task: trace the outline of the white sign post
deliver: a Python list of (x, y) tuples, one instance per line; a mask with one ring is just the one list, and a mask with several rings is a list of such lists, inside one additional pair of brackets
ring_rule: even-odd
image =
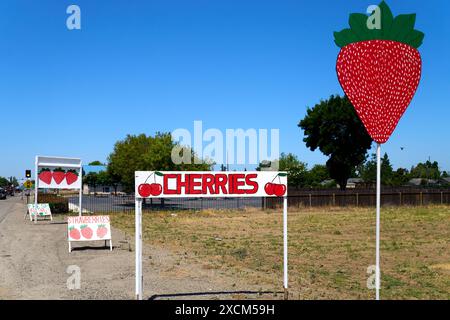
[(283, 255), (283, 281), (286, 299), (288, 295), (288, 249), (287, 210), (288, 203), (287, 194), (287, 172), (281, 172), (187, 172), (136, 171), (135, 176), (135, 228), (136, 292), (136, 299), (143, 300), (142, 243), (142, 205), (143, 199), (164, 198), (204, 198), (275, 197), (283, 197), (283, 244), (284, 248)]
[(380, 218), (381, 196), (381, 145), (377, 143), (377, 150), (376, 154), (377, 158), (377, 167), (376, 202), (376, 268), (375, 272), (376, 280), (375, 278), (376, 294), (376, 300), (380, 300), (381, 273), (380, 266)]
[[(74, 158), (53, 157), (43, 156), (36, 156), (35, 163), (35, 205), (38, 205), (38, 189), (70, 189), (79, 190), (79, 216), (82, 216), (82, 163), (80, 159)], [(35, 217), (35, 224), (37, 221)]]

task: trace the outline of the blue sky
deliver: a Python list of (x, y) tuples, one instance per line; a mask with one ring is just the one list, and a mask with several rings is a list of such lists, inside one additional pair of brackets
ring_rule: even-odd
[[(347, 27), (348, 15), (352, 12), (364, 12), (368, 5), (378, 3), (370, 0), (310, 1), (237, 1), (225, 0), (139, 1), (45, 0), (35, 1), (5, 0), (0, 2), (0, 115), (2, 134), (0, 141), (0, 175), (23, 177), (25, 168), (32, 168), (35, 154), (81, 157), (85, 163), (94, 160), (105, 161), (115, 142), (129, 134), (153, 134), (157, 131), (171, 131), (177, 128), (193, 129), (193, 120), (202, 120), (205, 128), (280, 128), (281, 150), (294, 153), (310, 165), (326, 162), (320, 152), (310, 152), (302, 141), (302, 133), (296, 123), (305, 116), (306, 108), (335, 93), (343, 94), (335, 73), (335, 63), (339, 48), (333, 43), (333, 32)], [(425, 32), (426, 37), (420, 50), (424, 64), (422, 80), (416, 96), (391, 139), (383, 148), (389, 155), (395, 167), (407, 167), (429, 158), (439, 161), (443, 170), (450, 170), (450, 22), (448, 16), (450, 4), (447, 0), (392, 0), (387, 2), (395, 14), (414, 12), (418, 14), (415, 28)], [(82, 12), (82, 31), (69, 31), (66, 27), (66, 8), (71, 4), (79, 5)]]

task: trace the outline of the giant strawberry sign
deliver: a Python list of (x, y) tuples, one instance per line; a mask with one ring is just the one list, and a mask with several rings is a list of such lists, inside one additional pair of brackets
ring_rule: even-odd
[(339, 81), (372, 139), (379, 144), (385, 143), (394, 131), (400, 119), (409, 105), (416, 91), (420, 81), (422, 64), (420, 54), (417, 49), (422, 43), (424, 37), (423, 33), (414, 29), (416, 14), (405, 14), (394, 17), (388, 5), (383, 1), (378, 7), (379, 25), (371, 24), (367, 15), (355, 13), (350, 15), (349, 22), (350, 28), (334, 33), (335, 42), (341, 49), (337, 61), (337, 73)]

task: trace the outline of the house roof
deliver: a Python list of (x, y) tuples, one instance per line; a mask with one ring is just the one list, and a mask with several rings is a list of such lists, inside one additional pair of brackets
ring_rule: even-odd
[(410, 179), (408, 183), (412, 185), (418, 186), (422, 184), (422, 181), (429, 184), (436, 184), (437, 182), (436, 180), (428, 179), (416, 178)]
[(322, 185), (327, 185), (331, 183), (334, 183), (334, 180), (332, 179), (327, 179), (329, 180), (324, 180), (321, 182), (319, 183)]
[(347, 181), (347, 183), (353, 183), (357, 184), (358, 183), (362, 183), (364, 182), (363, 179), (359, 178), (349, 178)]
[(107, 166), (101, 165), (83, 165), (83, 169), (85, 174), (93, 173), (97, 173), (108, 170), (107, 169)]

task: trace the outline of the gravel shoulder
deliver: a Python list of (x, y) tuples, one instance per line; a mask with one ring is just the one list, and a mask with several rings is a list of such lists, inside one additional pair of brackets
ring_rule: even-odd
[[(133, 247), (134, 239), (131, 239), (121, 231), (113, 227), (112, 232), (114, 249), (112, 253), (102, 242), (79, 243), (74, 245), (75, 251), (68, 253), (66, 218), (55, 216), (53, 221), (40, 221), (36, 224), (24, 219), (26, 205), (16, 196), (0, 203), (0, 209), (3, 213), (3, 219), (0, 223), (0, 299), (134, 299), (134, 267), (135, 259)], [(144, 246), (144, 294), (145, 298), (174, 299), (213, 299), (246, 298), (262, 298), (258, 295), (245, 295), (237, 292), (250, 290), (256, 292), (260, 289), (247, 285), (239, 281), (239, 288), (234, 287), (236, 280), (216, 270), (206, 270), (199, 265), (182, 263), (183, 258), (161, 247)], [(69, 266), (78, 266), (81, 271), (81, 288), (77, 290), (68, 290), (67, 281), (71, 274), (66, 272)], [(134, 219), (134, 215), (130, 215), (130, 219)], [(215, 295), (214, 292), (223, 292)]]

